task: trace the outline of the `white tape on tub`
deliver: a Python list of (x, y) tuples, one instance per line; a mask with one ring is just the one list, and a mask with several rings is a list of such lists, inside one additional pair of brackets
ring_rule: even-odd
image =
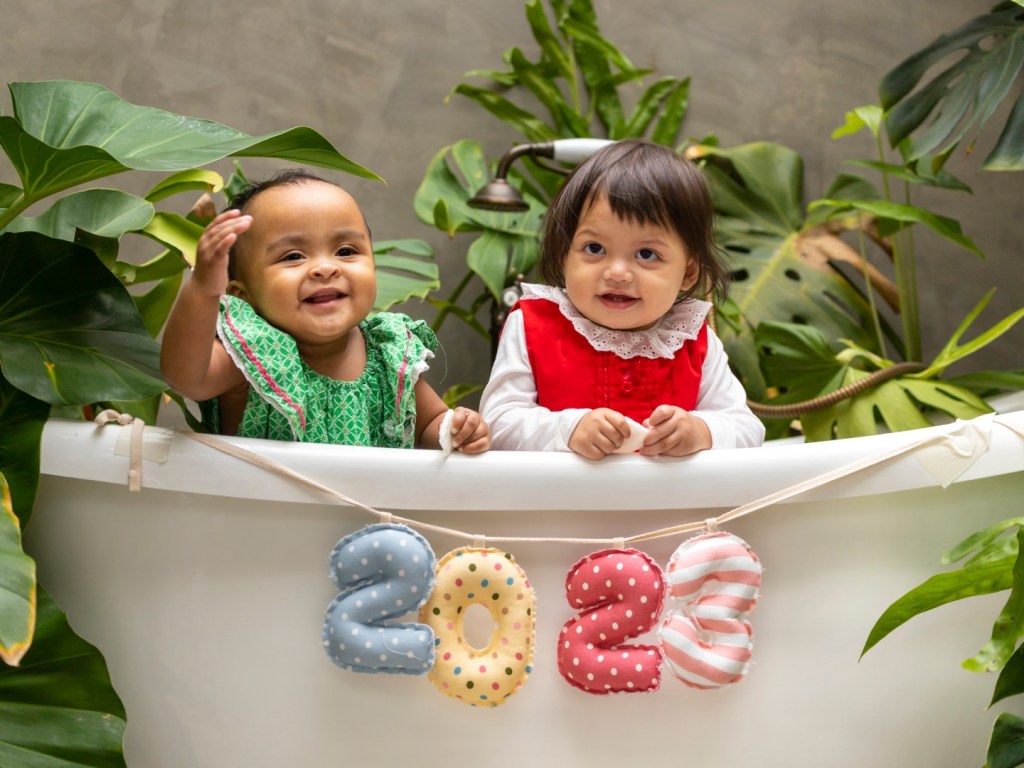
[[(159, 463), (165, 463), (169, 456), (171, 442), (175, 433), (173, 429), (161, 428), (146, 426), (143, 434), (142, 453), (142, 459)], [(115, 448), (115, 455), (124, 456), (131, 456), (131, 426), (122, 426), (119, 431)]]
[(914, 458), (924, 467), (943, 488), (948, 487), (984, 453), (988, 450), (991, 438), (992, 414), (967, 421), (957, 420), (941, 442), (923, 447), (913, 453)]

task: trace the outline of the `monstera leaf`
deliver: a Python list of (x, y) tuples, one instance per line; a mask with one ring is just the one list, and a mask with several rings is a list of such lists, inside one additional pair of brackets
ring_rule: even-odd
[(113, 688), (102, 656), (98, 650), (72, 632), (63, 613), (46, 592), (40, 589), (37, 627), (34, 643), (18, 668), (0, 664), (0, 764), (8, 768), (38, 768), (44, 766), (64, 766), (68, 768), (124, 768), (123, 739), (125, 727), (125, 709)]
[[(987, 404), (970, 391), (951, 383), (910, 374), (883, 383), (826, 408), (805, 413), (800, 418), (806, 440), (811, 441), (875, 434), (878, 430), (878, 417), (890, 431), (902, 431), (932, 425), (922, 412), (925, 408), (937, 410), (961, 419), (969, 419), (991, 411)], [(802, 325), (779, 323), (763, 323), (757, 328), (755, 339), (757, 346), (764, 351), (763, 369), (768, 385), (783, 387), (783, 395), (771, 402), (779, 404), (804, 401), (856, 383), (867, 376), (869, 372), (852, 366), (852, 360), (861, 359), (888, 364), (856, 349), (834, 352), (826, 338), (819, 329)]]
[[(875, 348), (876, 342), (867, 330), (873, 323), (873, 312), (865, 297), (832, 266), (832, 251), (842, 250), (857, 271), (862, 269), (859, 256), (843, 245), (838, 236), (818, 227), (805, 227), (802, 202), (803, 166), (800, 155), (780, 145), (761, 142), (725, 149), (702, 145), (691, 150), (693, 156), (705, 159), (704, 167), (710, 181), (719, 222), (718, 241), (727, 250), (727, 265), (731, 273), (730, 296), (741, 318), (739, 323), (723, 324), (720, 332), (732, 363), (752, 398), (758, 399), (766, 389), (752, 332), (761, 322), (794, 322), (818, 328), (829, 339), (847, 338), (864, 347)], [(823, 245), (823, 241), (834, 242), (835, 250)]]
[[(887, 110), (886, 121), (890, 142), (894, 147), (922, 126), (931, 115), (934, 119), (913, 142), (910, 157), (919, 158), (937, 152), (946, 153), (969, 134), (975, 134), (1012, 92), (1024, 64), (1024, 6), (1008, 1), (999, 4), (990, 11), (941, 36), (928, 46), (905, 59), (884, 77), (879, 87), (883, 107)], [(995, 146), (982, 164), (988, 170), (1024, 170), (1024, 95), (1020, 95)], [(932, 78), (914, 92), (916, 87), (929, 72)], [(943, 70), (934, 70), (948, 57), (951, 62)]]
[(0, 235), (0, 352), (0, 369), (6, 379), (14, 386), (40, 400), (54, 404), (76, 405), (104, 400), (141, 400), (165, 389), (159, 370), (159, 349), (146, 330), (130, 295), (90, 250), (33, 233)]

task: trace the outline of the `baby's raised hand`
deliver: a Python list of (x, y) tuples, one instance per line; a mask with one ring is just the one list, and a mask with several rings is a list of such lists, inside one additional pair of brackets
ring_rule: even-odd
[(462, 407), (456, 407), (454, 411), (451, 422), (452, 440), (452, 449), (469, 455), (485, 452), (490, 446), (490, 439), (489, 428), (478, 412)]
[(711, 447), (711, 434), (703, 419), (692, 416), (685, 410), (676, 406), (659, 405), (643, 425), (649, 429), (639, 453), (648, 456), (662, 455), (669, 456), (685, 456)]
[(196, 260), (192, 278), (193, 282), (207, 294), (218, 297), (228, 289), (228, 262), (229, 252), (239, 235), (251, 227), (252, 216), (243, 215), (236, 208), (218, 215), (205, 229), (198, 242)]
[(585, 458), (598, 459), (613, 452), (630, 435), (631, 429), (626, 418), (621, 414), (608, 408), (598, 408), (588, 412), (577, 425), (570, 438), (568, 445), (571, 450)]

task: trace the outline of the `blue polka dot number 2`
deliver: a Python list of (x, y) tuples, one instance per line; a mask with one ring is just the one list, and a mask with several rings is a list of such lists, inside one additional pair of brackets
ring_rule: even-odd
[(426, 624), (393, 622), (395, 618), (417, 610), (426, 602), (433, 588), (436, 557), (426, 539), (405, 525), (384, 523), (368, 526), (341, 539), (333, 549), (330, 559), (330, 577), (340, 590), (340, 594), (328, 606), (322, 632), (323, 645), (328, 656), (340, 667), (356, 672), (425, 675), (434, 665), (435, 634)]

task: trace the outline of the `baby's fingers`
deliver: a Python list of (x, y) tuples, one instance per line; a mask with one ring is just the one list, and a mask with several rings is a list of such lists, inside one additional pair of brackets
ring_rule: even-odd
[(452, 447), (465, 453), (479, 453), (487, 450), (490, 444), (489, 430), (486, 424), (477, 412), (466, 408), (459, 407), (455, 409), (451, 421)]

